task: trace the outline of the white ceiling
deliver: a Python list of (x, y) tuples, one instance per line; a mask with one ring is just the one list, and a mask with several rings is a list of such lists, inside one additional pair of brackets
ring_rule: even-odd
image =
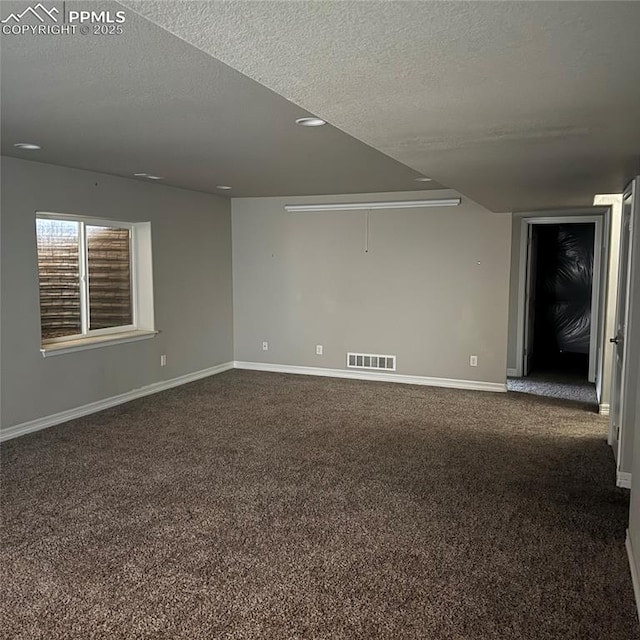
[[(619, 192), (631, 176), (640, 171), (640, 2), (343, 2), (339, 1), (259, 2), (170, 2), (127, 0), (124, 4), (192, 44), (377, 149), (497, 211), (590, 205), (595, 193)], [(279, 156), (276, 143), (272, 157)]]
[[(437, 183), (415, 183), (420, 174), (331, 126), (314, 129), (296, 126), (295, 119), (309, 114), (298, 106), (127, 9), (123, 35), (29, 36), (1, 36), (2, 154), (129, 177), (139, 171), (163, 176), (166, 184), (229, 196), (303, 195), (439, 188)], [(66, 2), (67, 11), (73, 8), (116, 11), (124, 8), (113, 2)], [(25, 8), (26, 2), (1, 3), (2, 18)], [(33, 142), (42, 146), (40, 152), (19, 151), (12, 146), (17, 142)], [(232, 192), (217, 192), (216, 185), (232, 185)], [(46, 7), (55, 6), (62, 12), (62, 2), (46, 2)]]

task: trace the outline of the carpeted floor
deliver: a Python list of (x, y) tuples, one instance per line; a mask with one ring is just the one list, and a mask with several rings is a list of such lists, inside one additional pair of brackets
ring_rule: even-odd
[(605, 440), (606, 420), (570, 402), (519, 394), (497, 394), (241, 371), (233, 371), (11, 441), (2, 446), (2, 562), (0, 637), (16, 639), (205, 638), (209, 639), (636, 640), (640, 637), (624, 543), (628, 506), (627, 492), (615, 488), (613, 458)]
[(570, 400), (583, 404), (585, 409), (596, 412), (599, 410), (596, 393), (595, 384), (587, 382), (584, 376), (570, 373), (562, 373), (545, 371), (535, 372), (526, 377), (511, 377), (507, 379), (507, 389), (511, 391), (554, 398)]

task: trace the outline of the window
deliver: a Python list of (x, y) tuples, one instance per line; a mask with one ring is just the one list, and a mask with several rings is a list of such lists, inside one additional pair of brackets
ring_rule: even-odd
[[(133, 224), (63, 215), (37, 213), (36, 228), (40, 302), (41, 336), (43, 348), (79, 340), (106, 338), (144, 330), (148, 332), (153, 330), (151, 291), (136, 291), (138, 270), (144, 284), (150, 287), (151, 280), (150, 247), (150, 232), (148, 223)], [(139, 252), (141, 238), (147, 245)], [(138, 253), (149, 259), (141, 263)]]

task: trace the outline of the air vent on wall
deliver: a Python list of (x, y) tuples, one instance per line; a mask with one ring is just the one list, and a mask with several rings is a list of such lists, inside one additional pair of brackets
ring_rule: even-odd
[(380, 370), (395, 371), (396, 367), (396, 356), (375, 354), (347, 353), (347, 367), (350, 368), (367, 369)]

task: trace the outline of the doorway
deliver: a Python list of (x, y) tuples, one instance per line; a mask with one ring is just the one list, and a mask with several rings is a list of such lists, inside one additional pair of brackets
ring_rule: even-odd
[(510, 380), (517, 386), (535, 386), (534, 393), (582, 400), (597, 407), (595, 384), (600, 366), (602, 340), (599, 329), (602, 322), (600, 311), (600, 293), (604, 272), (602, 266), (602, 215), (569, 215), (539, 218), (525, 218), (522, 225), (517, 347), (517, 374), (521, 380)]

